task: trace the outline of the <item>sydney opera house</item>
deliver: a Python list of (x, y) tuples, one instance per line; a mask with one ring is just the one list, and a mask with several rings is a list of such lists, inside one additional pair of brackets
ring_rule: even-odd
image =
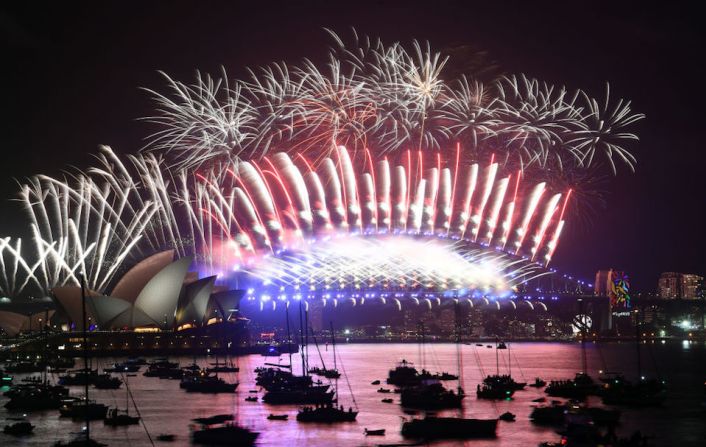
[[(107, 296), (92, 290), (86, 290), (86, 318), (91, 330), (120, 330), (131, 329), (154, 330), (184, 329), (203, 326), (228, 319), (236, 312), (241, 293), (215, 286), (215, 277), (198, 278), (195, 272), (188, 271), (194, 259), (186, 256), (175, 261), (173, 249), (153, 255), (139, 262), (120, 278)], [(61, 286), (51, 289), (51, 299), (32, 302), (35, 311), (44, 307), (44, 311), (32, 312), (25, 314), (19, 312), (17, 306), (11, 310), (0, 310), (0, 327), (11, 337), (22, 331), (42, 328), (44, 317), (65, 331), (83, 330), (83, 307), (82, 292), (80, 286)]]

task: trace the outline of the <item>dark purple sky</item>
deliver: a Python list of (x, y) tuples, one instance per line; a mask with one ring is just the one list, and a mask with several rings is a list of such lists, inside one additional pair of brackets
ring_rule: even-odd
[(324, 25), (342, 33), (351, 26), (388, 42), (427, 38), (437, 50), (467, 44), (484, 51), (507, 73), (523, 72), (534, 77), (601, 95), (605, 81), (610, 81), (614, 94), (633, 100), (634, 110), (647, 114), (647, 119), (635, 127), (642, 140), (634, 149), (639, 161), (636, 175), (624, 169), (606, 186), (605, 207), (594, 212), (591, 224), (570, 226), (554, 259), (555, 268), (590, 279), (597, 268), (613, 267), (628, 271), (636, 289), (653, 290), (660, 271), (671, 270), (706, 273), (706, 157), (701, 135), (704, 125), (704, 28), (699, 11), (685, 2), (630, 2), (617, 7), (611, 2), (510, 2), (435, 1), (253, 2), (257, 7), (214, 2), (117, 2), (109, 8), (92, 1), (85, 6), (47, 7), (41, 2), (17, 2), (17, 6), (0, 5), (2, 127), (0, 177), (1, 236), (17, 234), (23, 220), (16, 206), (3, 198), (12, 198), (17, 189), (15, 179), (38, 173), (56, 174), (67, 165), (87, 166), (98, 144), (110, 144), (117, 152), (137, 152), (148, 129), (134, 119), (150, 113), (150, 102), (138, 86), (163, 87), (156, 69), (188, 82), (196, 69), (215, 73), (222, 64), (235, 77), (242, 75), (244, 67), (282, 60), (294, 63), (305, 57), (322, 60), (330, 40), (321, 29)]

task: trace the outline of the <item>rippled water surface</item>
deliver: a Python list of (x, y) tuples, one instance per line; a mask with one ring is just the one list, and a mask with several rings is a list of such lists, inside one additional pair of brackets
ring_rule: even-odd
[[(112, 446), (150, 446), (147, 432), (154, 438), (161, 433), (174, 433), (178, 439), (171, 444), (154, 442), (158, 445), (189, 445), (189, 425), (192, 418), (232, 412), (239, 423), (261, 433), (257, 444), (263, 446), (297, 445), (320, 446), (368, 446), (408, 442), (399, 433), (404, 414), (399, 405), (399, 394), (379, 394), (371, 381), (379, 379), (384, 383), (388, 370), (403, 358), (420, 364), (420, 347), (413, 344), (350, 344), (337, 347), (342, 361), (338, 366), (346, 375), (338, 381), (341, 402), (345, 407), (357, 405), (360, 411), (357, 422), (331, 425), (300, 424), (295, 421), (297, 406), (272, 406), (244, 401), (255, 388), (253, 370), (265, 362), (276, 362), (277, 358), (254, 356), (238, 358), (240, 373), (222, 374), (227, 380), (241, 382), (236, 394), (203, 395), (183, 392), (176, 381), (138, 376), (129, 378), (131, 389), (145, 425), (115, 428), (104, 427), (101, 421), (92, 423), (91, 428), (95, 438)], [(702, 388), (706, 375), (706, 346), (693, 343), (670, 342), (642, 346), (642, 362), (646, 375), (660, 374), (668, 380), (670, 395), (663, 408), (624, 411), (619, 434), (627, 435), (636, 429), (653, 436), (653, 445), (674, 446), (706, 445), (706, 410), (701, 405), (703, 394)], [(534, 446), (540, 442), (559, 438), (552, 429), (533, 426), (528, 419), (533, 399), (542, 396), (542, 392), (532, 388), (516, 393), (513, 400), (496, 402), (475, 400), (475, 388), (485, 374), (494, 373), (496, 368), (496, 350), (473, 344), (462, 346), (463, 381), (468, 394), (462, 412), (465, 417), (494, 418), (508, 410), (518, 415), (515, 423), (499, 422), (497, 439), (459, 442), (437, 442), (432, 445), (505, 446)], [(537, 376), (546, 380), (572, 377), (580, 367), (580, 347), (576, 344), (548, 343), (512, 343), (510, 351), (500, 351), (499, 368), (502, 373), (508, 371), (508, 354), (512, 359), (512, 374), (516, 380), (530, 382)], [(77, 431), (84, 425), (60, 418), (56, 410), (28, 415), (35, 426), (35, 435), (20, 440), (0, 434), (0, 445), (46, 446)], [(595, 375), (601, 369), (621, 371), (629, 376), (636, 373), (635, 344), (615, 344), (588, 345), (589, 370)], [(433, 371), (457, 372), (456, 346), (451, 344), (428, 344), (423, 351), (424, 366)], [(126, 396), (124, 387), (119, 390), (91, 390), (91, 396), (101, 402), (124, 408)], [(386, 437), (364, 437), (363, 429), (386, 429)], [(273, 413), (289, 413), (290, 421), (267, 421), (266, 415)], [(332, 364), (332, 353), (322, 348), (324, 360)], [(312, 346), (311, 366), (319, 364), (318, 356)], [(301, 368), (299, 357), (294, 355), (295, 372)], [(203, 365), (216, 359), (200, 358), (196, 362)], [(396, 402), (390, 405), (380, 401), (391, 396)], [(183, 365), (191, 363), (193, 358), (178, 358)], [(82, 387), (72, 387), (72, 394), (82, 394)], [(4, 419), (9, 415), (2, 407), (0, 417)], [(118, 359), (100, 359), (106, 365)], [(445, 382), (448, 387), (456, 387), (454, 382)], [(0, 405), (8, 399), (0, 397)], [(459, 414), (455, 411), (440, 414)]]

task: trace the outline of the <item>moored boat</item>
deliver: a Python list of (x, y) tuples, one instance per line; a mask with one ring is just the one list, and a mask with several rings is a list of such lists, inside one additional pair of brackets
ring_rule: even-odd
[(401, 432), (404, 437), (432, 440), (437, 439), (461, 439), (484, 438), (495, 438), (498, 419), (471, 419), (447, 417), (434, 417), (428, 416), (422, 419), (414, 419), (403, 423)]
[(3, 428), (3, 432), (6, 434), (16, 436), (23, 436), (27, 435), (32, 434), (34, 427), (29, 421), (25, 420), (21, 420), (8, 425)]
[(193, 421), (200, 425), (199, 429), (192, 431), (192, 440), (194, 444), (217, 445), (248, 447), (254, 445), (259, 433), (237, 425), (233, 422), (233, 415), (217, 415), (212, 417), (192, 419)]
[(364, 428), (364, 434), (367, 436), (384, 436), (385, 434), (385, 429), (375, 429), (371, 430), (366, 428), (365, 430)]
[(337, 407), (331, 404), (327, 404), (325, 405), (312, 407), (308, 406), (303, 407), (298, 413), (296, 418), (298, 422), (316, 422), (325, 423), (348, 422), (352, 422), (356, 419), (358, 412), (350, 408), (346, 410), (341, 407)]

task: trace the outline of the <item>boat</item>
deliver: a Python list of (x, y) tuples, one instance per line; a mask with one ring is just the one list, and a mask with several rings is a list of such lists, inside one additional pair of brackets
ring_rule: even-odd
[(110, 368), (104, 368), (104, 372), (125, 372), (134, 373), (139, 371), (140, 365), (124, 362), (122, 363), (114, 363)]
[(288, 420), (288, 414), (285, 414), (277, 415), (270, 413), (267, 418), (269, 420), (275, 420), (284, 421)]
[(540, 398), (533, 399), (532, 402), (538, 403), (542, 403), (546, 402), (546, 398), (544, 397), (538, 397)]
[(533, 407), (529, 417), (532, 423), (540, 425), (562, 425), (565, 420), (565, 416), (568, 411), (568, 405), (561, 403), (554, 402), (550, 405), (540, 406)]
[(337, 365), (336, 346), (334, 333), (332, 327), (331, 332), (331, 340), (333, 348), (333, 352), (334, 368), (332, 369), (327, 368), (320, 350), (317, 339), (312, 329), (310, 327), (310, 332), (312, 336), (315, 346), (321, 362), (322, 367), (315, 367), (309, 368), (308, 372), (311, 374), (315, 374), (331, 379), (337, 379), (341, 377), (340, 373), (337, 369)]
[(516, 415), (508, 411), (503, 413), (497, 418), (500, 420), (507, 422), (515, 422), (516, 418)]
[(127, 412), (123, 414), (117, 408), (109, 409), (107, 416), (104, 420), (104, 424), (110, 426), (114, 427), (119, 426), (134, 425), (138, 424), (140, 420), (140, 416), (130, 416)]
[(249, 396), (245, 398), (245, 401), (252, 402), (257, 402), (258, 400), (258, 398), (254, 396)]
[(184, 370), (181, 369), (176, 366), (167, 366), (164, 364), (154, 363), (149, 365), (147, 369), (143, 374), (143, 376), (148, 377), (155, 377), (167, 379), (172, 379), (177, 380), (182, 378), (184, 374)]
[(98, 389), (119, 389), (123, 382), (119, 377), (114, 377), (109, 374), (103, 374), (96, 377), (93, 382), (93, 386)]
[(381, 381), (379, 380), (373, 380), (375, 381), (371, 382), (371, 385), (380, 385)]
[(624, 379), (621, 380), (617, 379), (610, 383), (606, 383), (601, 390), (601, 395), (603, 403), (607, 405), (617, 405), (635, 407), (646, 407), (661, 406), (665, 399), (665, 389), (664, 382), (655, 380), (643, 380), (642, 378), (635, 384)]
[(577, 372), (574, 379), (560, 380), (552, 380), (546, 387), (545, 391), (549, 396), (584, 400), (589, 395), (599, 394), (599, 388), (592, 378), (588, 374), (581, 372)]
[(498, 388), (509, 389), (514, 391), (518, 391), (524, 389), (527, 384), (524, 382), (517, 382), (509, 375), (489, 375), (483, 380), (484, 384)]
[(13, 387), (4, 394), (11, 399), (3, 406), (10, 411), (38, 411), (61, 408), (62, 400), (68, 393), (68, 389), (62, 386), (54, 386), (47, 384), (35, 385), (19, 386)]
[(125, 383), (126, 387), (126, 404), (124, 414), (117, 407), (109, 410), (107, 416), (104, 420), (104, 424), (112, 427), (120, 426), (133, 425), (138, 424), (140, 420), (140, 416), (131, 416), (129, 413), (129, 403), (130, 393), (127, 378)]
[(11, 385), (14, 379), (13, 376), (12, 376), (7, 373), (3, 371), (4, 372), (0, 372), (0, 386), (7, 386)]
[[(483, 381), (482, 385), (479, 384), (476, 391), (477, 397), (483, 399), (511, 399), (514, 392), (524, 389), (527, 384), (523, 382), (517, 382), (512, 378), (511, 371), (512, 359), (509, 347), (503, 342), (496, 342), (496, 373), (486, 376)], [(508, 374), (500, 374), (499, 369), (499, 349), (504, 349), (508, 351)]]
[(352, 422), (356, 419), (358, 412), (350, 408), (344, 411), (343, 407), (337, 407), (330, 403), (328, 404), (314, 407), (308, 406), (303, 407), (297, 414), (297, 421), (306, 423), (311, 422), (327, 423), (348, 422)]
[(183, 369), (185, 371), (196, 372), (200, 372), (202, 368), (195, 363), (193, 363), (191, 364), (180, 368)]
[(93, 384), (98, 376), (98, 371), (86, 368), (78, 371), (71, 372), (63, 376), (59, 376), (58, 383), (62, 385), (71, 386), (81, 386)]
[(375, 429), (371, 430), (366, 428), (365, 430), (364, 428), (364, 434), (367, 436), (384, 436), (385, 434), (385, 429)]
[(211, 373), (224, 373), (239, 372), (239, 367), (234, 365), (232, 362), (227, 362), (223, 364), (219, 364), (217, 360), (214, 366), (206, 368), (206, 372)]
[(450, 408), (460, 408), (465, 397), (463, 390), (459, 387), (458, 392), (444, 388), (439, 382), (432, 382), (423, 384), (413, 387), (407, 387), (402, 390), (401, 397), (401, 405), (404, 407), (431, 410)]
[(233, 415), (217, 415), (212, 417), (192, 419), (193, 421), (200, 425), (200, 429), (192, 431), (192, 441), (194, 444), (217, 445), (248, 447), (254, 445), (259, 433), (237, 425), (233, 421)]
[(386, 398), (381, 400), (382, 403), (393, 403), (393, 399), (391, 398)]
[(431, 375), (431, 379), (439, 380), (443, 381), (458, 380), (458, 375), (456, 375), (446, 372), (441, 372), (443, 373), (438, 373)]
[(546, 386), (547, 384), (547, 382), (537, 377), (533, 383), (529, 384), (530, 387), (540, 388)]
[(329, 369), (321, 368), (317, 367), (313, 367), (308, 370), (309, 373), (312, 374), (320, 375), (327, 378), (332, 379), (340, 378), (341, 376), (340, 372), (334, 369), (333, 370)]
[(83, 399), (82, 400), (62, 405), (59, 409), (60, 415), (63, 417), (69, 417), (76, 420), (96, 420), (105, 419), (108, 409), (106, 405)]
[(514, 393), (514, 389), (501, 387), (491, 384), (487, 384), (478, 384), (476, 392), (477, 398), (482, 399), (496, 400), (503, 399), (511, 399)]
[(408, 361), (404, 358), (396, 367), (388, 372), (388, 377), (386, 381), (387, 384), (399, 386), (411, 386), (419, 384), (421, 380), (419, 376), (419, 373), (412, 363)]
[(234, 393), (239, 383), (229, 383), (218, 377), (203, 372), (198, 374), (183, 377), (180, 383), (180, 387), (188, 392), (213, 393)]
[(36, 362), (32, 361), (18, 361), (16, 362), (7, 364), (4, 369), (6, 373), (11, 373), (16, 374), (41, 372), (44, 371), (44, 366)]
[(321, 405), (333, 402), (334, 393), (330, 391), (328, 385), (316, 386), (290, 389), (285, 388), (281, 389), (273, 389), (266, 392), (262, 399), (265, 403), (272, 404), (286, 404), (313, 405), (317, 404)]
[(75, 367), (75, 362), (74, 358), (70, 358), (57, 356), (57, 357), (48, 360), (41, 363), (41, 364), (46, 366), (55, 371), (62, 369), (69, 369)]
[[(171, 362), (165, 357), (159, 357), (161, 358), (156, 358), (154, 361), (147, 363), (148, 367), (152, 367), (173, 368), (177, 368), (179, 367), (179, 363), (175, 362)], [(132, 362), (133, 364), (137, 364), (138, 363)]]
[(173, 442), (176, 438), (177, 437), (173, 434), (159, 434), (156, 438), (158, 441), (163, 442)]
[(447, 439), (495, 438), (498, 419), (474, 419), (426, 416), (424, 419), (413, 419), (402, 424), (401, 432), (404, 437), (428, 440)]
[(475, 346), (481, 347), (484, 345), (481, 343), (476, 343)]
[(382, 387), (377, 390), (378, 393), (390, 393), (391, 391), (390, 389), (384, 388), (383, 389)]
[(256, 384), (266, 390), (270, 390), (286, 388), (306, 388), (313, 385), (312, 377), (307, 375), (301, 376), (296, 376), (290, 371), (283, 370), (279, 368), (265, 368), (257, 370)]
[(3, 433), (10, 435), (17, 436), (23, 436), (27, 435), (32, 434), (34, 427), (29, 421), (24, 420), (20, 420), (20, 421), (7, 425), (3, 428)]

